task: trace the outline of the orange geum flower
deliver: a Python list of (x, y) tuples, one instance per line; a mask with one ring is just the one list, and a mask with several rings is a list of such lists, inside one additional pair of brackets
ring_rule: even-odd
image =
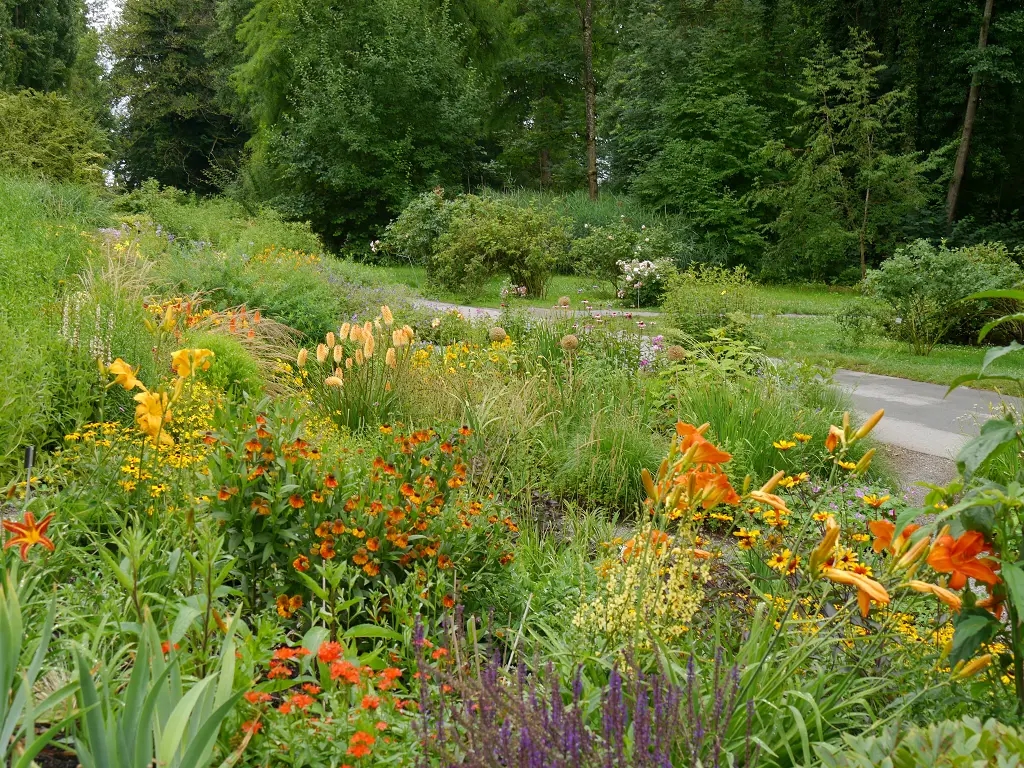
[(304, 710), (312, 704), (315, 703), (315, 699), (311, 696), (305, 693), (299, 693), (291, 696), (288, 701), (294, 706)]
[(380, 698), (372, 695), (367, 695), (362, 698), (361, 704), (361, 708), (369, 710), (373, 710), (378, 708), (380, 704)]
[(37, 523), (32, 512), (26, 511), (22, 523), (7, 520), (3, 520), (3, 529), (16, 534), (5, 543), (4, 550), (14, 546), (19, 546), (21, 559), (27, 562), (27, 551), (33, 545), (38, 544), (52, 552), (55, 548), (52, 540), (45, 535), (46, 531), (54, 516), (53, 512)]
[(928, 565), (938, 572), (951, 574), (948, 587), (955, 590), (965, 587), (968, 577), (993, 585), (1000, 581), (997, 571), (1000, 565), (994, 560), (986, 558), (979, 559), (978, 555), (990, 551), (985, 542), (983, 534), (977, 531), (966, 531), (957, 540), (948, 534), (939, 537), (935, 542), (927, 559)]

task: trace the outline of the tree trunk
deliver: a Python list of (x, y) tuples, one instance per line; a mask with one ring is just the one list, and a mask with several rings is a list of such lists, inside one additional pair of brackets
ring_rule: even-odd
[(866, 230), (868, 219), (870, 200), (870, 185), (866, 190), (865, 194), (862, 219), (859, 238), (860, 260), (861, 277), (862, 281), (866, 278)]
[[(975, 72), (972, 79), (964, 120), (959, 148), (957, 153), (953, 175), (951, 179), (947, 197), (947, 225), (951, 227), (954, 220), (958, 198), (969, 155), (970, 145), (980, 94), (981, 80), (979, 72)], [(994, 0), (986, 0), (980, 33), (978, 46), (979, 52), (983, 52), (987, 46), (987, 41), (993, 8)]]
[(540, 156), (540, 183), (541, 189), (545, 190), (550, 188), (552, 183), (552, 171), (550, 155), (550, 150), (546, 147), (541, 149)]
[(592, 201), (598, 198), (598, 185), (596, 139), (596, 87), (593, 71), (593, 0), (582, 0), (581, 16), (582, 20), (584, 69), (583, 74), (585, 98), (585, 119), (586, 167), (589, 197)]

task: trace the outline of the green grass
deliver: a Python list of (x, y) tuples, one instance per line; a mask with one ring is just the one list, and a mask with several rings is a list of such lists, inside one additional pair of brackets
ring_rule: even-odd
[[(938, 345), (929, 356), (913, 355), (908, 344), (869, 334), (860, 346), (847, 346), (840, 344), (840, 329), (831, 318), (769, 318), (757, 326), (765, 333), (767, 341), (766, 350), (770, 355), (790, 360), (807, 360), (813, 362), (830, 363), (838, 367), (947, 385), (957, 376), (978, 370), (985, 352), (984, 348), (953, 345)], [(1024, 377), (1024, 357), (1010, 355), (994, 363), (990, 370), (994, 372), (1015, 374)]]
[(755, 287), (754, 300), (760, 312), (764, 314), (802, 314), (825, 315), (837, 312), (852, 298), (858, 295), (856, 289), (815, 284), (803, 285), (759, 285)]

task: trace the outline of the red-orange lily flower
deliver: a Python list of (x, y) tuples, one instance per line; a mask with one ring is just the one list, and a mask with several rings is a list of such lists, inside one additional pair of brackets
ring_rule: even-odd
[(20, 557), (27, 562), (27, 549), (35, 544), (39, 544), (52, 552), (55, 544), (44, 534), (55, 515), (51, 513), (37, 523), (32, 512), (26, 512), (22, 523), (4, 520), (2, 525), (6, 530), (16, 534), (4, 544), (4, 549), (20, 545)]
[(934, 544), (927, 560), (928, 565), (938, 572), (951, 574), (948, 587), (955, 590), (964, 587), (969, 577), (991, 585), (998, 583), (1000, 579), (996, 572), (1000, 566), (992, 559), (978, 557), (981, 553), (989, 551), (989, 546), (985, 543), (983, 534), (977, 531), (966, 531), (957, 540), (948, 534), (939, 537)]
[(875, 520), (868, 523), (869, 530), (875, 537), (873, 544), (873, 550), (877, 553), (887, 550), (893, 554), (899, 553), (912, 534), (920, 527), (915, 524), (908, 524), (894, 542), (895, 524), (885, 520)]

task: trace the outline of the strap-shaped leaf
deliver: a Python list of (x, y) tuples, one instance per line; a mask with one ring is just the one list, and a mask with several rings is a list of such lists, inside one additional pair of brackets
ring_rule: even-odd
[(86, 754), (93, 760), (91, 765), (82, 760), (83, 754), (78, 754), (83, 763), (84, 768), (118, 768), (111, 762), (100, 699), (88, 667), (80, 652), (76, 652), (76, 664), (78, 669), (80, 692), (83, 708), (84, 731), (89, 750)]
[(238, 691), (212, 713), (205, 721), (194, 737), (177, 768), (206, 768), (209, 764), (209, 756), (215, 743), (222, 722), (242, 696), (245, 691)]
[(214, 681), (215, 676), (208, 676), (194, 685), (178, 702), (166, 723), (157, 748), (157, 762), (164, 765), (173, 765), (173, 757), (181, 745), (183, 736), (188, 726), (194, 709), (200, 697)]
[(979, 344), (988, 334), (992, 329), (1004, 323), (1011, 322), (1017, 322), (1024, 321), (1024, 313), (1016, 313), (1005, 315), (990, 321), (983, 326), (979, 332), (978, 340)]
[(971, 300), (991, 298), (1003, 298), (1024, 301), (1024, 289), (995, 289), (978, 292), (970, 295), (964, 300)]

